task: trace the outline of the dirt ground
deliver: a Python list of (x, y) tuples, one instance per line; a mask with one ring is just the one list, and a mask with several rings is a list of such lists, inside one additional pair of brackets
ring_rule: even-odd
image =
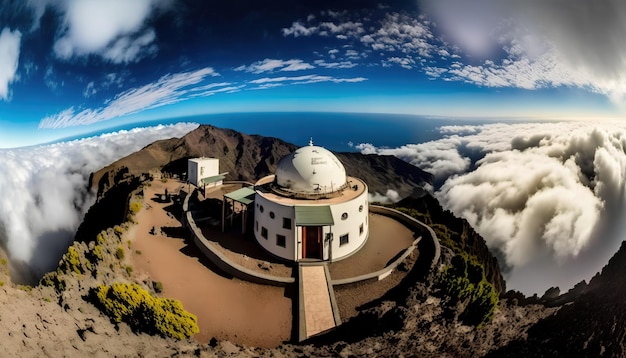
[(197, 315), (200, 331), (195, 337), (199, 342), (206, 343), (213, 337), (249, 346), (264, 347), (273, 347), (290, 339), (292, 328), (292, 300), (293, 294), (289, 289), (253, 284), (219, 274), (217, 269), (213, 267), (187, 238), (179, 220), (177, 221), (173, 203), (162, 203), (156, 194), (163, 194), (166, 188), (171, 193), (178, 193), (179, 188), (187, 188), (185, 184), (172, 180), (165, 183), (155, 179), (144, 191), (145, 204), (136, 217), (138, 222), (128, 234), (132, 244), (131, 257), (137, 278), (149, 278), (163, 283), (163, 296), (180, 300), (185, 309)]

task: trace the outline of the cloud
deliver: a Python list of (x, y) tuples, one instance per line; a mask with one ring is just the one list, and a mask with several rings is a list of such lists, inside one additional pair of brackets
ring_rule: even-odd
[(383, 195), (377, 192), (372, 193), (368, 193), (368, 201), (371, 203), (377, 203), (375, 202), (387, 204), (388, 203), (394, 203), (398, 202), (401, 198), (399, 194), (395, 190), (391, 189), (388, 189), (385, 194), (386, 195)]
[(355, 63), (350, 61), (328, 62), (324, 61), (326, 60), (315, 60), (314, 62), (317, 66), (330, 69), (346, 69), (355, 67), (358, 65)]
[(108, 120), (150, 109), (183, 101), (198, 90), (193, 87), (209, 78), (218, 75), (210, 66), (191, 72), (186, 72), (165, 75), (155, 82), (140, 87), (127, 90), (119, 94), (115, 97), (105, 102), (104, 106), (97, 108), (79, 109), (71, 107), (51, 116), (46, 117), (40, 121), (39, 128), (61, 128), (82, 125), (86, 125)]
[(8, 28), (4, 28), (0, 34), (0, 97), (6, 101), (10, 96), (9, 85), (16, 80), (16, 74), (18, 66), (20, 52), (21, 34), (19, 30), (12, 31)]
[[(123, 63), (134, 62), (156, 51), (155, 39), (156, 35), (153, 28), (146, 27), (146, 23), (150, 16), (164, 3), (158, 0), (138, 0), (129, 2), (121, 0), (100, 1), (96, 0), (69, 0), (56, 4), (56, 8), (63, 14), (63, 22), (54, 46), (54, 51), (57, 57), (67, 60), (75, 56), (98, 55), (114, 63)], [(39, 11), (40, 7), (34, 8)]]
[(626, 104), (626, 61), (626, 49), (620, 44), (626, 33), (626, 4), (605, 0), (590, 5), (582, 0), (576, 0), (574, 5), (564, 8), (555, 0), (514, 0), (510, 1), (478, 0), (469, 2), (461, 0), (423, 0), (419, 2), (423, 13), (390, 12), (382, 8), (368, 12), (351, 12), (323, 13), (293, 23), (291, 27), (282, 29), (283, 36), (290, 37), (332, 36), (344, 43), (355, 56), (338, 57), (338, 51), (316, 51), (329, 63), (337, 63), (341, 60), (358, 61), (373, 54), (380, 59), (378, 64), (384, 67), (398, 66), (423, 73), (432, 79), (463, 82), (484, 87), (534, 90), (547, 88), (572, 87), (604, 95), (620, 106)]
[(266, 72), (272, 72), (276, 70), (281, 71), (288, 71), (286, 72), (295, 71), (306, 70), (315, 68), (315, 67), (299, 59), (284, 60), (272, 59), (264, 59), (266, 60), (259, 61), (247, 66), (240, 66), (234, 69), (236, 71), (243, 71), (258, 74)]
[(622, 222), (626, 209), (626, 127), (621, 123), (604, 122), (599, 123), (570, 122), (566, 123), (538, 123), (449, 126), (441, 127), (442, 138), (431, 142), (405, 145), (399, 148), (377, 148), (368, 143), (355, 146), (363, 153), (391, 154), (435, 173), (441, 182), (435, 193), (444, 207), (465, 218), (485, 239), (489, 247), (505, 259), (499, 263), (505, 266), (508, 286), (528, 294), (541, 293), (550, 286), (558, 285), (564, 290), (584, 279), (588, 280), (604, 265), (619, 246), (626, 228)]
[[(294, 22), (291, 27), (282, 29), (283, 37), (292, 36), (296, 37), (305, 36), (317, 35), (326, 37), (330, 36), (334, 36), (340, 39), (344, 39), (357, 36), (365, 32), (362, 23), (357, 21), (344, 21), (339, 17), (346, 14), (330, 13), (332, 19), (337, 19), (337, 21), (331, 21), (321, 22), (316, 25), (308, 26), (299, 21)], [(311, 22), (315, 20), (315, 17), (308, 16), (307, 22)]]
[(0, 239), (7, 248), (12, 259), (25, 262), (38, 276), (54, 267), (73, 238), (75, 232), (84, 214), (94, 201), (94, 193), (86, 191), (90, 173), (99, 169), (122, 157), (140, 149), (155, 140), (173, 137), (179, 137), (196, 128), (198, 124), (188, 123), (180, 123), (175, 125), (139, 128), (128, 131), (122, 131), (85, 139), (43, 146), (6, 150), (0, 150), (0, 172), (9, 174), (0, 176)]
[(435, 181), (441, 181), (453, 174), (461, 173), (469, 169), (470, 163), (470, 159), (460, 154), (458, 149), (461, 145), (462, 140), (457, 137), (453, 137), (435, 141), (428, 142), (417, 144), (408, 144), (398, 148), (378, 148), (368, 143), (362, 143), (355, 146), (355, 148), (364, 154), (391, 155), (395, 156), (420, 168), (429, 172), (435, 176)]
[[(453, 46), (457, 46), (470, 57), (484, 63), (476, 65), (461, 64), (453, 73), (460, 80), (492, 87), (517, 87), (529, 89), (564, 86), (574, 86), (604, 94), (616, 102), (622, 102), (626, 93), (626, 88), (623, 84), (626, 77), (626, 64), (622, 59), (626, 57), (626, 49), (619, 45), (626, 34), (626, 4), (609, 0), (602, 0), (591, 3), (581, 0), (576, 0), (563, 7), (561, 2), (554, 0), (515, 0), (511, 1), (479, 0), (470, 2), (459, 0), (422, 0), (421, 4), (427, 15), (436, 22), (441, 33)], [(507, 55), (502, 59), (497, 55), (503, 49)]]
[(272, 83), (276, 84), (278, 83), (303, 84), (317, 83), (322, 82), (345, 83), (352, 83), (361, 82), (367, 80), (367, 79), (363, 77), (343, 78), (338, 78), (330, 76), (314, 75), (306, 75), (302, 76), (287, 77), (285, 76), (279, 77), (266, 77), (258, 79), (252, 80), (249, 82), (253, 84), (258, 84), (262, 85)]

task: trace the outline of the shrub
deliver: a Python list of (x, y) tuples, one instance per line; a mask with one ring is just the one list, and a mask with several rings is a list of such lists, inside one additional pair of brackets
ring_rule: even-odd
[(0, 287), (3, 287), (5, 283), (4, 281), (0, 280)]
[(84, 272), (80, 261), (80, 256), (74, 247), (75, 246), (70, 246), (66, 254), (64, 254), (63, 258), (59, 267), (63, 271), (61, 272), (67, 273), (74, 272), (78, 274), (82, 274)]
[(163, 290), (163, 286), (162, 282), (158, 281), (154, 281), (152, 285), (153, 285), (153, 288), (156, 293), (161, 293)]
[(142, 253), (142, 251), (140, 250), (135, 250), (135, 254), (137, 255), (141, 255)]
[(116, 323), (125, 322), (134, 330), (178, 339), (188, 338), (199, 331), (196, 316), (184, 310), (180, 301), (170, 299), (153, 297), (145, 290), (136, 284), (128, 284), (116, 283), (110, 286), (101, 285), (93, 289), (91, 293), (96, 305)]
[(498, 294), (493, 285), (485, 279), (483, 266), (475, 262), (468, 262), (468, 258), (461, 255), (455, 255), (451, 261), (451, 265), (446, 267), (438, 279), (437, 285), (453, 304), (459, 301), (468, 300), (468, 304), (459, 317), (466, 323), (480, 327), (492, 320), (495, 309), (499, 302)]
[(134, 215), (136, 214), (141, 210), (142, 206), (141, 202), (137, 201), (131, 202), (129, 207), (132, 214)]
[(133, 271), (133, 267), (131, 266), (126, 266), (125, 269), (127, 274), (130, 276)]
[(122, 226), (118, 225), (116, 225), (114, 226), (114, 230), (118, 235), (118, 236), (123, 234), (125, 231), (125, 230)]
[(119, 244), (116, 250), (115, 255), (119, 260), (123, 260), (125, 256), (125, 252), (123, 246)]
[(41, 285), (49, 287), (53, 287), (59, 293), (65, 290), (66, 286), (64, 279), (59, 276), (57, 272), (47, 272), (40, 281)]
[(7, 260), (4, 258), (3, 257), (0, 261), (1, 265), (6, 267), (7, 265)]

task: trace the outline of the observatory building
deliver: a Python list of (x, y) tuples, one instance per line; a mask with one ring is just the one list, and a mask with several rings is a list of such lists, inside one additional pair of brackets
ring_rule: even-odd
[(298, 149), (280, 160), (275, 174), (264, 177), (255, 184), (254, 209), (254, 235), (257, 242), (267, 251), (286, 260), (297, 261), (309, 259), (335, 261), (345, 258), (359, 250), (365, 243), (368, 237), (368, 194), (367, 185), (360, 179), (347, 176), (343, 165), (334, 154), (324, 148), (313, 145), (312, 140), (309, 145)]

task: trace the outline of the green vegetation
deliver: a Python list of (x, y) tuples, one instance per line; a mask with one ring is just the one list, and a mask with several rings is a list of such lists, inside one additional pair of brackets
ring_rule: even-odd
[(61, 262), (59, 268), (62, 272), (67, 273), (73, 272), (79, 274), (84, 273), (80, 260), (80, 255), (76, 250), (74, 246), (69, 246), (67, 253), (63, 257)]
[(150, 293), (136, 284), (116, 283), (110, 286), (101, 285), (93, 289), (91, 293), (96, 305), (116, 323), (125, 322), (134, 330), (178, 339), (188, 338), (199, 331), (196, 316), (184, 310), (182, 304), (177, 300), (153, 297)]
[(132, 215), (135, 215), (141, 210), (142, 206), (141, 202), (137, 201), (133, 201), (135, 202), (130, 203), (129, 208)]
[(51, 287), (52, 287), (59, 293), (64, 291), (66, 287), (66, 284), (64, 279), (60, 277), (58, 272), (47, 272), (40, 281), (40, 284), (44, 286)]
[(123, 260), (125, 257), (125, 251), (123, 246), (119, 244), (116, 250), (115, 255), (119, 260)]
[(0, 264), (1, 262), (2, 266), (6, 267), (8, 263), (6, 259), (5, 258), (1, 258), (3, 259), (0, 259)]
[(137, 255), (141, 255), (142, 253), (142, 251), (140, 250), (135, 250), (135, 254)]
[(460, 301), (468, 300), (468, 303), (460, 317), (464, 322), (481, 327), (486, 323), (490, 322), (493, 317), (494, 312), (499, 303), (499, 295), (495, 287), (486, 279), (483, 265), (477, 256), (470, 254), (465, 246), (467, 239), (467, 232), (460, 233), (452, 230), (446, 225), (433, 222), (430, 213), (423, 213), (413, 209), (398, 207), (396, 209), (423, 222), (431, 227), (435, 233), (441, 245), (448, 247), (455, 253), (450, 266), (445, 267), (442, 273), (437, 280), (437, 285), (453, 305)]
[(0, 287), (3, 287), (5, 284), (5, 282), (1, 280), (0, 281)]
[(161, 180), (162, 183), (167, 183), (168, 181), (169, 180), (165, 177), (162, 177)]
[(125, 230), (122, 226), (116, 225), (115, 224), (114, 229), (115, 233), (119, 235), (118, 236), (122, 235), (125, 231)]
[(18, 285), (17, 288), (23, 291), (27, 292), (31, 292), (33, 288), (32, 286), (28, 285)]
[(451, 265), (444, 268), (443, 272), (439, 277), (436, 284), (453, 305), (457, 302), (467, 300), (467, 305), (460, 317), (465, 323), (478, 326), (480, 328), (485, 324), (491, 321), (495, 310), (499, 302), (498, 294), (494, 287), (485, 279), (484, 272), (482, 265), (470, 262), (464, 255), (457, 255), (452, 258)]
[(131, 275), (133, 271), (133, 267), (131, 266), (126, 266), (125, 268), (126, 272), (129, 276)]
[(131, 240), (127, 240), (127, 246), (130, 250), (131, 249), (132, 241)]
[(153, 285), (153, 288), (156, 293), (161, 293), (163, 290), (163, 286), (162, 282), (158, 281), (154, 281), (152, 285)]

